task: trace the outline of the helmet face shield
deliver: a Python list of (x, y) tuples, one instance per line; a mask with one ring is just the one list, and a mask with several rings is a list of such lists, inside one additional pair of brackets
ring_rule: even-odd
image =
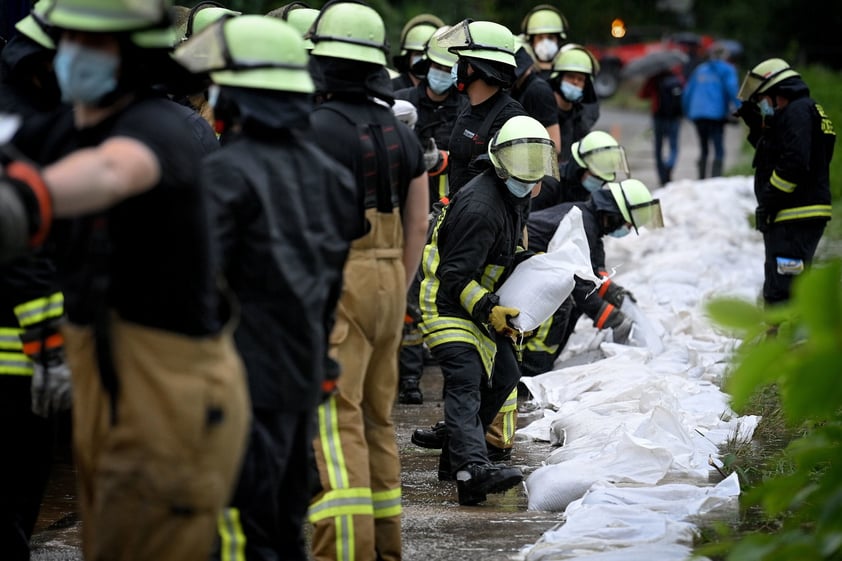
[(489, 152), (494, 166), (504, 172), (506, 176), (525, 182), (536, 182), (548, 175), (558, 179), (559, 175), (558, 163), (553, 144), (551, 140), (542, 138), (517, 138), (509, 141), (498, 143), (492, 142)]
[(758, 94), (762, 93), (769, 89), (776, 84), (787, 78), (799, 75), (787, 62), (781, 59), (769, 59), (753, 67), (746, 75), (737, 94), (738, 99), (742, 101), (748, 101)]
[(575, 160), (592, 174), (605, 181), (615, 181), (617, 173), (624, 173), (627, 177), (629, 174), (629, 168), (624, 149), (620, 146), (607, 146), (599, 147), (588, 150), (582, 147), (583, 142), (579, 142), (574, 146), (573, 154)]
[(642, 203), (637, 205), (628, 206), (632, 224), (636, 232), (639, 227), (645, 226), (652, 229), (664, 228), (662, 212), (659, 199), (654, 199), (646, 203)]
[[(436, 38), (438, 46), (459, 56), (464, 56), (499, 62), (516, 67), (514, 45), (514, 37), (508, 29), (498, 24), (490, 22), (474, 22), (470, 20), (464, 20), (446, 31)], [(472, 32), (471, 25), (483, 36), (481, 37)]]
[(664, 226), (660, 203), (658, 199), (653, 199), (647, 187), (637, 179), (628, 179), (614, 183), (609, 183), (608, 187), (624, 219), (633, 226), (636, 234), (641, 226), (656, 229)]

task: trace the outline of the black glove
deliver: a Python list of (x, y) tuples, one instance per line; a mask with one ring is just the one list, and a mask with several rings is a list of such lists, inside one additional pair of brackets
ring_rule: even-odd
[(46, 417), (59, 412), (69, 410), (72, 402), (71, 372), (66, 362), (62, 335), (58, 330), (58, 320), (46, 324), (27, 329), (21, 337), (24, 352), (33, 363), (33, 375), (31, 387), (31, 401), (32, 411), (39, 416)]
[(621, 307), (624, 300), (628, 298), (633, 302), (638, 302), (631, 292), (611, 280), (605, 282), (602, 286), (607, 286), (604, 291), (600, 290), (600, 294), (602, 298), (617, 307)]
[(0, 176), (0, 262), (7, 261), (24, 253), (27, 248), (40, 246), (46, 239), (52, 219), (52, 204), (51, 197), (38, 169), (31, 164), (15, 161), (7, 165)]
[(616, 343), (626, 345), (630, 342), (635, 324), (630, 318), (624, 316), (622, 321), (617, 325), (612, 327), (613, 335), (613, 341)]
[(763, 233), (767, 232), (772, 221), (773, 216), (769, 213), (762, 207), (757, 207), (755, 211), (755, 226), (757, 230)]
[(604, 302), (598, 313), (595, 327), (602, 329), (613, 329), (613, 339), (615, 343), (628, 344), (634, 326), (634, 322), (609, 302)]

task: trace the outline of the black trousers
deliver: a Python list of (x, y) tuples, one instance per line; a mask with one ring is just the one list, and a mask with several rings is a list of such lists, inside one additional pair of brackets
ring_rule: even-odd
[[(523, 376), (535, 376), (552, 370), (555, 361), (562, 352), (574, 330), (582, 312), (576, 305), (572, 297), (568, 297), (548, 321), (551, 323), (545, 333), (543, 327), (529, 339), (522, 352), (521, 365)], [(545, 349), (555, 347), (555, 350), (551, 352)]]
[(464, 343), (448, 343), (433, 347), (432, 352), (442, 371), (444, 379), (444, 404), (445, 422), (448, 429), (450, 464), (454, 473), (470, 464), (489, 464), (485, 438), (485, 432), (508, 397), (519, 381), (520, 372), (512, 342), (505, 337), (497, 336), (497, 352), (491, 378), (487, 376), (479, 353), (474, 346)]
[[(220, 544), (211, 559), (222, 559), (222, 547), (237, 548), (240, 531), (245, 538), (245, 556), (250, 561), (305, 561), (309, 559), (303, 532), (303, 527), (313, 488), (312, 443), (315, 427), (315, 411), (299, 412), (285, 412), (265, 410), (254, 410), (249, 442), (237, 487), (229, 509), (224, 512), (220, 525)], [(238, 517), (233, 516), (230, 509), (236, 509)]]
[(796, 276), (791, 274), (782, 274), (778, 272), (777, 258), (780, 257), (803, 260), (805, 267), (811, 263), (826, 225), (824, 220), (811, 220), (809, 221), (793, 221), (773, 223), (764, 234), (765, 255), (763, 295), (764, 300), (768, 305), (787, 301), (790, 297), (792, 283)]
[(32, 413), (30, 403), (29, 377), (0, 375), (0, 447), (3, 451), (3, 458), (0, 462), (0, 557), (5, 561), (30, 561), (29, 542), (37, 520), (43, 495), (48, 482), (57, 432), (55, 419), (45, 419)]

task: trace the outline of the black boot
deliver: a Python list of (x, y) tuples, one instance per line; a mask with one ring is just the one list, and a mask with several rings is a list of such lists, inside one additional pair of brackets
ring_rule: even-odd
[(401, 404), (423, 404), (423, 395), (419, 385), (419, 380), (415, 377), (405, 377), (400, 380), (399, 385), (398, 402)]
[(457, 491), (459, 504), (469, 506), (478, 504), (485, 501), (488, 493), (502, 493), (520, 483), (523, 479), (523, 474), (519, 468), (510, 467), (487, 464), (471, 464), (456, 473), (457, 485)]
[(505, 461), (510, 461), (512, 454), (512, 448), (499, 448), (491, 444), (486, 441), (486, 446), (489, 460), (493, 463), (497, 463)]
[(703, 179), (705, 178), (706, 170), (706, 161), (698, 161), (697, 163), (698, 173), (698, 177), (699, 179)]
[(411, 436), (411, 442), (419, 447), (431, 449), (442, 449), (443, 447), (447, 431), (444, 421), (440, 421), (428, 429), (416, 429)]
[(454, 479), (451, 462), (450, 463), (449, 444), (449, 438), (445, 435), (443, 439), (443, 445), (441, 453), (439, 457), (438, 472), (438, 477), (439, 481), (450, 481)]
[(712, 164), (711, 177), (718, 177), (722, 176), (723, 168), (723, 160), (713, 160)]

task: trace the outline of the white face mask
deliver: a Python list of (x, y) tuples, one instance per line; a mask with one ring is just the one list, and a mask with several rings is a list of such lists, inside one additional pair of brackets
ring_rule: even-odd
[(543, 38), (534, 47), (534, 53), (539, 60), (543, 62), (548, 62), (552, 60), (559, 51), (558, 43), (554, 40), (549, 38)]
[(428, 72), (426, 78), (429, 86), (432, 91), (437, 94), (440, 95), (446, 92), (455, 82), (455, 75), (451, 72), (446, 72), (432, 67)]

